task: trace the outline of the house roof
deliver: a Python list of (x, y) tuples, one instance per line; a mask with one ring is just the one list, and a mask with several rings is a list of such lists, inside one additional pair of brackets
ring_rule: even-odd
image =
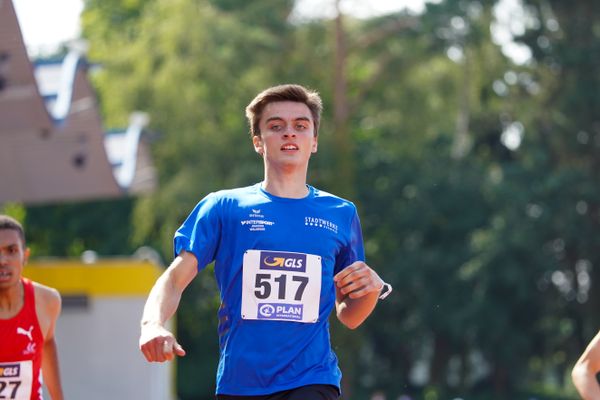
[(143, 134), (147, 118), (134, 113), (130, 126), (120, 132), (105, 133), (96, 96), (88, 78), (89, 66), (81, 48), (73, 47), (63, 60), (32, 63), (28, 58), (12, 2), (12, 0), (0, 2), (0, 203), (19, 202), (27, 204), (64, 202), (117, 197), (153, 190), (156, 185), (156, 176), (148, 146)]

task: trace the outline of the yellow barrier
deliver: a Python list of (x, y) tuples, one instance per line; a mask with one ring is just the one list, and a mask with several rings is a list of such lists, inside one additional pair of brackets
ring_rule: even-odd
[(88, 265), (76, 260), (34, 260), (25, 266), (23, 273), (25, 277), (57, 289), (63, 295), (110, 296), (132, 296), (147, 295), (156, 280), (163, 271), (161, 267), (148, 261), (142, 260), (119, 258), (121, 259), (102, 259)]

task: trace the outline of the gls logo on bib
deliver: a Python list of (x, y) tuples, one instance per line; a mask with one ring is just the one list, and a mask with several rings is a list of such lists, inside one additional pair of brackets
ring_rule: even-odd
[(282, 252), (265, 251), (261, 251), (259, 268), (263, 270), (283, 270), (299, 272), (306, 272), (306, 254)]
[[(0, 366), (0, 378), (12, 378), (19, 377), (20, 375), (20, 365), (18, 364), (4, 364)], [(5, 397), (0, 397), (0, 398), (4, 398)]]

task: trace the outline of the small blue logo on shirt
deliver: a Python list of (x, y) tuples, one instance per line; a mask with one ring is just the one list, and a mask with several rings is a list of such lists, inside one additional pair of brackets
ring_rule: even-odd
[(260, 257), (260, 269), (273, 270), (283, 270), (301, 272), (306, 272), (306, 255), (299, 253), (278, 252), (266, 251), (262, 251)]
[(271, 303), (258, 303), (258, 319), (275, 319), (302, 320), (303, 305), (295, 304)]

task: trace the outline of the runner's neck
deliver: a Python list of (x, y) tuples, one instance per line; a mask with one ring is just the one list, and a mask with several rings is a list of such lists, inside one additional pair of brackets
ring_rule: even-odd
[(300, 199), (308, 196), (309, 190), (306, 184), (306, 179), (285, 180), (279, 179), (271, 179), (267, 175), (262, 183), (262, 188), (270, 194), (275, 196), (285, 198)]
[(11, 287), (4, 290), (0, 291), (0, 319), (8, 319), (12, 318), (18, 314), (24, 305), (24, 288), (21, 280), (17, 285)]

